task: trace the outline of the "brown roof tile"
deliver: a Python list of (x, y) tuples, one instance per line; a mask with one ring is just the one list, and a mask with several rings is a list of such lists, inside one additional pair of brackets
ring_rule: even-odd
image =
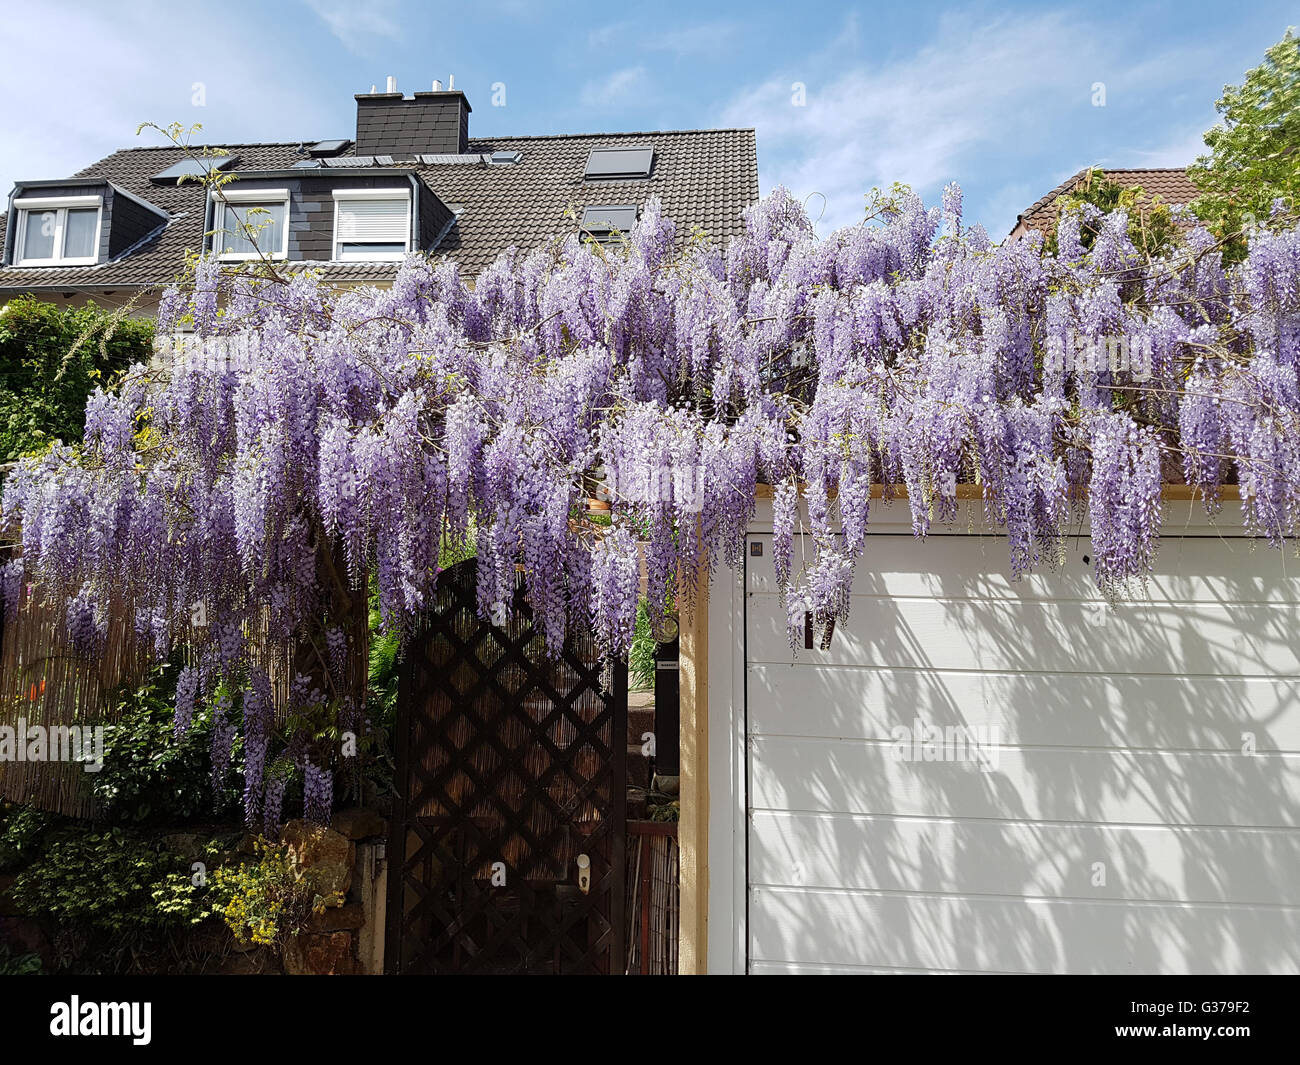
[(1067, 194), (1094, 169), (1103, 171), (1106, 177), (1123, 186), (1140, 185), (1147, 196), (1158, 196), (1166, 204), (1188, 204), (1197, 197), (1198, 191), (1183, 168), (1150, 168), (1116, 169), (1100, 167), (1081, 170), (1041, 198), (1019, 215), (1012, 234), (1033, 228), (1047, 235), (1055, 227), (1058, 210), (1056, 200)]

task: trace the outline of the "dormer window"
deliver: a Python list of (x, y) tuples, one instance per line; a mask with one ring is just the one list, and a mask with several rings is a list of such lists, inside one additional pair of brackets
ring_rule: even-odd
[(340, 261), (401, 261), (409, 253), (411, 245), (411, 194), (409, 189), (335, 189), (333, 193), (335, 212), (333, 258)]
[(24, 197), (14, 201), (17, 239), (14, 262), (20, 266), (40, 265), (45, 266), (91, 265), (98, 261), (102, 202), (101, 196), (75, 196), (51, 198)]
[(288, 217), (289, 193), (287, 189), (223, 189), (216, 204), (213, 249), (219, 258), (225, 260), (246, 260), (262, 258), (285, 259), (288, 251)]

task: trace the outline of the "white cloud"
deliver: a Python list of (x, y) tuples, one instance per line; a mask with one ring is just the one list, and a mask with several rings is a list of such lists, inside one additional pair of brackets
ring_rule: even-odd
[[(871, 187), (899, 180), (931, 195), (941, 184), (959, 177), (964, 165), (980, 152), (1014, 152), (1018, 146), (1059, 139), (1061, 116), (1089, 108), (1092, 83), (1106, 80), (1110, 95), (1189, 70), (1189, 55), (1170, 50), (1137, 65), (1123, 63), (1114, 33), (1104, 34), (1069, 14), (1049, 13), (981, 22), (966, 16), (944, 17), (934, 38), (911, 56), (878, 65), (830, 63), (827, 55), (842, 53), (857, 27), (848, 25), (823, 55), (812, 57), (735, 96), (724, 109), (725, 123), (757, 127), (764, 186), (783, 183), (801, 197), (818, 191), (828, 199), (821, 230), (854, 222), (862, 216), (863, 194)], [(806, 106), (795, 106), (793, 83), (807, 84)], [(841, 71), (827, 81), (821, 78), (825, 68)]]
[(738, 37), (745, 32), (742, 24), (729, 20), (717, 19), (711, 21), (668, 28), (643, 27), (627, 22), (614, 23), (593, 29), (588, 35), (588, 46), (594, 50), (601, 51), (625, 48), (627, 39), (634, 39), (638, 49), (644, 52), (667, 52), (679, 58), (696, 57), (708, 54), (726, 46), (734, 46)]
[(402, 31), (393, 0), (303, 0), (306, 4), (326, 25), (333, 34), (350, 50), (363, 54), (375, 43), (375, 39), (397, 41), (402, 39)]
[[(330, 119), (332, 102), (317, 95), (297, 67), (287, 62), (267, 64), (255, 43), (259, 31), (213, 19), (209, 13), (161, 3), (98, 9), (55, 3), (39, 7), (14, 8), (6, 17), (7, 55), (0, 67), (0, 98), (24, 103), (0, 110), (0, 197), (6, 196), (15, 180), (66, 177), (119, 148), (160, 142), (156, 134), (135, 135), (140, 122), (203, 124), (198, 142), (281, 140), (294, 136), (338, 136)], [(15, 47), (14, 42), (46, 40), (51, 24), (58, 24), (60, 45), (75, 61), (52, 73), (47, 49)], [(165, 22), (174, 40), (203, 41), (203, 48), (159, 48), (155, 28)], [(195, 106), (196, 84), (201, 85), (204, 106)]]
[(669, 52), (680, 57), (704, 55), (735, 43), (737, 37), (744, 31), (738, 23), (722, 20), (707, 22), (651, 34), (649, 45), (652, 49)]
[(582, 105), (587, 108), (612, 108), (638, 100), (645, 101), (650, 91), (650, 82), (645, 67), (637, 66), (618, 70), (604, 78), (587, 82), (582, 88), (579, 98)]
[(1174, 137), (1165, 143), (1149, 149), (1138, 149), (1126, 157), (1127, 162), (1121, 163), (1117, 158), (1112, 165), (1119, 165), (1160, 168), (1185, 166), (1195, 161), (1197, 157), (1209, 151), (1204, 142), (1204, 132), (1213, 122), (1207, 119), (1203, 127), (1199, 126)]

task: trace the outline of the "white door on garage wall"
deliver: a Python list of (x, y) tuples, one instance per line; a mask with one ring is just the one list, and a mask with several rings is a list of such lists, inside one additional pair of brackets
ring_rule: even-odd
[(993, 536), (939, 535), (921, 543), (906, 534), (872, 536), (857, 573), (850, 621), (835, 628), (828, 648), (791, 650), (773, 582), (769, 535), (752, 535), (744, 577), (744, 856), (744, 959), (750, 972), (839, 971), (1070, 973), (1296, 972), (1300, 967), (1300, 563), (1263, 546), (1213, 535), (1167, 538), (1145, 596), (1109, 609), (1091, 579), (1088, 540), (1071, 541), (1065, 568), (1010, 580), (1004, 541)]

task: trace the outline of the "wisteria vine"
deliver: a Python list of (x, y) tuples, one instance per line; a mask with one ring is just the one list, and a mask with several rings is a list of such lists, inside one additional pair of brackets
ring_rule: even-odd
[[(311, 816), (329, 815), (332, 757), (300, 735), (273, 752), (270, 682), (248, 656), (250, 633), (285, 650), (299, 671), (290, 700), (357, 717), (358, 693), (344, 665), (373, 580), (385, 627), (401, 631), (432, 602), (443, 548), (474, 540), (481, 616), (499, 623), (514, 610), (520, 578), (534, 622), (553, 651), (575, 627), (593, 631), (610, 656), (626, 652), (642, 595), (655, 622), (721, 560), (737, 564), (762, 482), (772, 486), (775, 574), (794, 624), (845, 618), (874, 496), (905, 496), (916, 535), (959, 517), (959, 485), (979, 485), (985, 520), (1005, 531), (1014, 574), (1056, 561), (1073, 516), (1089, 518), (1098, 583), (1113, 596), (1150, 571), (1159, 541), (1161, 488), (1171, 477), (1199, 487), (1214, 511), (1224, 484), (1239, 484), (1249, 529), (1276, 546), (1295, 536), (1300, 515), (1300, 230), (1281, 212), (1252, 236), (1246, 262), (1228, 271), (1211, 236), (1186, 219), (1184, 243), (1164, 261), (1145, 260), (1129, 240), (1124, 212), (1089, 219), (1099, 234), (1085, 250), (1078, 215), (1063, 215), (1053, 256), (1038, 236), (994, 245), (979, 226), (963, 227), (960, 190), (950, 186), (937, 209), (902, 193), (869, 222), (818, 239), (802, 206), (780, 188), (746, 212), (744, 233), (723, 250), (696, 236), (684, 241), (653, 200), (622, 247), (584, 243), (574, 236), (525, 253), (510, 251), (469, 285), (452, 263), (411, 256), (390, 288), (332, 292), (309, 274), (267, 280), (228, 272), (208, 258), (161, 300), (160, 335), (184, 322), (191, 340), (96, 392), (87, 405), (85, 442), (26, 461), (5, 484), (2, 519), (22, 553), (3, 573), (7, 609), (25, 581), (65, 605), (74, 646), (89, 656), (102, 644), (107, 602), (124, 603), (160, 657), (184, 642), (192, 659), (178, 686), (178, 732), (203, 702), (217, 707), (215, 766), (225, 766), (234, 725), (231, 690), (242, 699), (249, 823), (279, 818), (288, 764), (298, 768)], [(609, 522), (588, 520), (584, 504), (595, 483), (610, 495)], [(792, 544), (802, 530), (810, 546), (796, 567)]]

